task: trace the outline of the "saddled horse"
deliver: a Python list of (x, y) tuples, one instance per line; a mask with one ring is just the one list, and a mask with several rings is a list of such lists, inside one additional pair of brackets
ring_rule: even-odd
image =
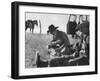
[(38, 21), (36, 20), (31, 21), (33, 20), (28, 20), (26, 21), (25, 22), (25, 31), (29, 28), (30, 28), (30, 32), (32, 32), (33, 34), (35, 24), (37, 27), (38, 25)]

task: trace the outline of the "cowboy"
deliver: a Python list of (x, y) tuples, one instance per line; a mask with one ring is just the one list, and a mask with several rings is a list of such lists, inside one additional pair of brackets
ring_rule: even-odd
[(54, 48), (57, 54), (58, 58), (53, 58), (50, 62), (50, 67), (61, 66), (67, 66), (68, 65), (67, 62), (68, 61), (65, 57), (65, 56), (69, 56), (70, 54), (70, 43), (68, 37), (66, 33), (62, 31), (59, 31), (57, 28), (59, 27), (55, 27), (52, 23), (48, 28), (48, 29), (47, 33), (51, 33), (49, 34), (53, 35), (53, 41), (52, 39), (51, 43), (48, 48)]
[(57, 28), (59, 27), (55, 27), (52, 23), (49, 27), (47, 32), (53, 35), (53, 40), (51, 42), (51, 46), (54, 47), (58, 47), (60, 51), (64, 48), (65, 48), (65, 49), (62, 54), (67, 55), (69, 54), (69, 48), (70, 44), (67, 34), (65, 32), (59, 31)]

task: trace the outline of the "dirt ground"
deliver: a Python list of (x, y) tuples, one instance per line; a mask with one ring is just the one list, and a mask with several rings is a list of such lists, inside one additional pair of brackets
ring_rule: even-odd
[[(48, 52), (47, 47), (47, 46), (50, 42), (52, 40), (52, 36), (51, 35), (43, 34), (39, 35), (41, 34), (34, 34), (26, 32), (25, 35), (25, 68), (32, 68), (37, 66), (33, 65), (34, 63), (35, 65), (35, 58), (36, 50), (38, 50), (40, 54), (44, 59), (48, 59), (49, 57), (48, 53), (46, 52)], [(68, 36), (71, 43), (72, 43), (76, 40), (72, 40), (70, 36)]]

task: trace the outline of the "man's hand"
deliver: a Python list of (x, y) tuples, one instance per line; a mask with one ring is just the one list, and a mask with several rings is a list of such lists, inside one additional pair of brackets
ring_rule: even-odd
[(51, 45), (53, 45), (57, 43), (53, 41), (52, 43), (51, 41)]

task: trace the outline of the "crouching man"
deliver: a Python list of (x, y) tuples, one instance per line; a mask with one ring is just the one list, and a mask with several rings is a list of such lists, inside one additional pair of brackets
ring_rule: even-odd
[[(56, 55), (60, 57), (67, 56), (71, 55), (70, 54), (70, 43), (68, 37), (66, 33), (62, 31), (59, 31), (57, 28), (59, 27), (55, 27), (53, 24), (49, 26), (48, 29), (47, 33), (51, 34), (52, 36), (53, 34), (53, 41), (52, 39), (51, 43), (48, 48), (51, 49), (49, 48), (54, 48), (56, 52)], [(51, 67), (56, 66), (63, 66), (64, 65), (64, 61), (63, 58), (54, 58), (56, 59), (52, 59), (50, 63), (50, 65)], [(67, 64), (66, 62), (65, 64)]]

